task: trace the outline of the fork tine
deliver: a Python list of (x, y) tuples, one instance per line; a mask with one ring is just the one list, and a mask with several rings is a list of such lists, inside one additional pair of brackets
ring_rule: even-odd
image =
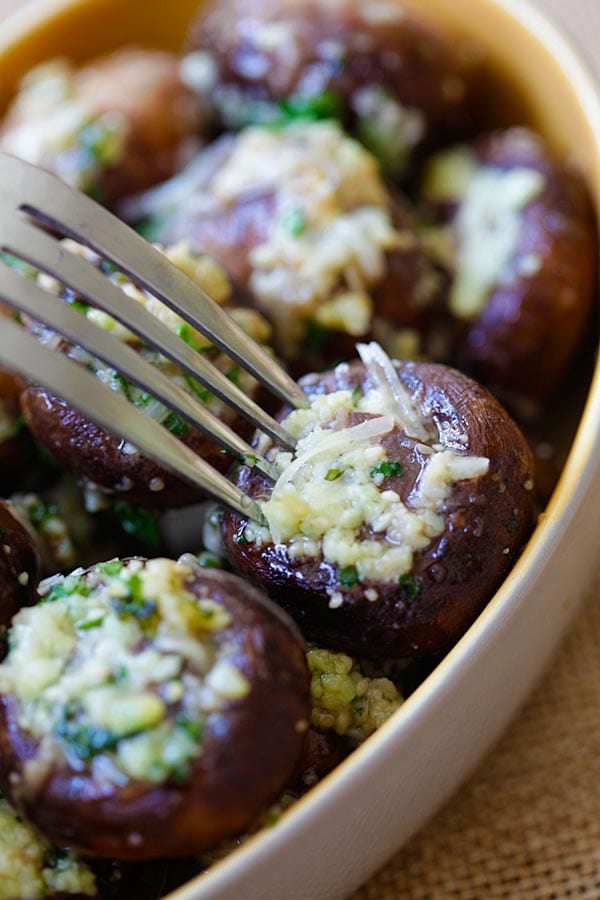
[(56, 278), (92, 305), (100, 308), (124, 325), (146, 343), (154, 347), (259, 428), (267, 433), (277, 442), (292, 449), (294, 441), (278, 422), (269, 415), (227, 377), (140, 304), (127, 295), (98, 269), (82, 258), (71, 253), (54, 238), (10, 211), (0, 209), (0, 248), (5, 251), (26, 261)]
[(0, 329), (0, 357), (8, 368), (47, 386), (83, 414), (138, 448), (146, 455), (226, 505), (262, 523), (264, 519), (258, 504), (240, 490), (164, 428), (143, 414), (122, 397), (108, 388), (74, 362), (42, 345), (20, 326), (8, 320), (3, 320)]
[(234, 455), (244, 457), (272, 479), (277, 477), (272, 466), (231, 429), (198, 401), (144, 359), (130, 347), (88, 320), (66, 303), (22, 277), (4, 264), (0, 269), (0, 299), (15, 310), (25, 313), (86, 350), (120, 372), (126, 377), (182, 416)]
[[(18, 207), (39, 222), (90, 247), (154, 295), (248, 371), (270, 390), (295, 407), (306, 407), (307, 401), (303, 392), (281, 367), (236, 324), (214, 301), (161, 253), (112, 214), (53, 176), (5, 154), (0, 154), (0, 182), (11, 186), (2, 188), (10, 197), (18, 199)], [(51, 210), (61, 210), (60, 218)]]

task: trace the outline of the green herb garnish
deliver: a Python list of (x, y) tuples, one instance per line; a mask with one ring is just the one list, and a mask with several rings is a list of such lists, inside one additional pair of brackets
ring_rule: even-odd
[(150, 511), (132, 506), (123, 502), (119, 502), (114, 504), (114, 511), (123, 530), (128, 534), (136, 538), (146, 545), (153, 547), (157, 547), (161, 544), (156, 515)]
[(324, 477), (326, 481), (331, 482), (336, 480), (343, 476), (344, 470), (336, 468), (330, 468), (326, 473)]
[(403, 591), (408, 600), (414, 600), (420, 592), (420, 588), (415, 578), (411, 574), (405, 573), (400, 575), (397, 583)]
[(127, 399), (130, 399), (130, 394), (131, 384), (120, 372), (113, 372), (110, 385), (111, 389), (123, 393)]
[(234, 542), (239, 546), (247, 546), (250, 542), (245, 535), (245, 525), (234, 535)]
[(357, 584), (359, 580), (359, 575), (355, 566), (348, 566), (341, 569), (338, 575), (340, 583), (344, 588), (350, 588)]
[(75, 310), (81, 314), (86, 315), (89, 309), (89, 305), (85, 304), (82, 300), (74, 299), (76, 300), (71, 301), (70, 306)]
[(239, 388), (241, 388), (240, 377), (241, 371), (241, 367), (238, 365), (234, 365), (227, 370), (225, 374), (228, 379)]
[(304, 322), (305, 332), (304, 338), (302, 344), (302, 348), (304, 352), (309, 353), (320, 352), (331, 337), (331, 330), (320, 325), (313, 320), (308, 319)]
[(99, 572), (107, 576), (112, 577), (119, 575), (125, 564), (120, 560), (112, 560), (107, 562), (97, 564), (95, 568)]
[(373, 477), (380, 475), (387, 477), (401, 477), (403, 474), (403, 466), (397, 462), (389, 460), (386, 460), (370, 469), (370, 476)]
[(212, 345), (200, 345), (193, 335), (190, 325), (186, 323), (182, 323), (176, 330), (176, 334), (183, 340), (193, 349), (197, 352), (205, 354), (209, 350), (213, 349)]
[(221, 568), (220, 560), (214, 555), (205, 551), (197, 554), (197, 558), (198, 562), (201, 567), (210, 568)]
[(57, 725), (56, 734), (80, 759), (87, 761), (102, 753), (116, 750), (119, 738), (106, 729), (71, 721), (67, 718)]
[(307, 224), (305, 215), (302, 209), (298, 207), (293, 207), (284, 213), (281, 219), (281, 227), (293, 237), (299, 237), (306, 229)]
[(52, 586), (49, 593), (41, 598), (39, 602), (53, 602), (59, 599), (77, 594), (86, 598), (90, 593), (90, 589), (85, 582), (83, 578), (71, 575), (65, 577), (59, 582)]
[(334, 91), (326, 90), (314, 95), (294, 94), (280, 102), (279, 106), (282, 119), (289, 121), (300, 119), (318, 120), (340, 118), (342, 114), (342, 104), (340, 96)]
[(178, 437), (186, 435), (189, 431), (189, 427), (188, 425), (181, 415), (172, 411), (164, 422), (164, 426), (173, 434)]
[(49, 520), (58, 515), (58, 508), (56, 504), (44, 502), (41, 498), (36, 498), (36, 500), (26, 506), (25, 511), (28, 519), (36, 530), (40, 530)]
[(77, 629), (81, 631), (85, 631), (93, 629), (100, 626), (104, 620), (104, 616), (102, 615), (95, 618), (76, 624)]

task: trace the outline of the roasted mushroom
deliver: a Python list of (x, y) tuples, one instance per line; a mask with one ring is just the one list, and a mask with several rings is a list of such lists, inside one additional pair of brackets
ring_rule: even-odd
[[(71, 406), (43, 387), (32, 385), (21, 395), (21, 404), (26, 421), (40, 444), (45, 447), (57, 464), (97, 491), (117, 495), (120, 500), (145, 507), (168, 508), (189, 504), (198, 499), (198, 493), (186, 483), (144, 456), (135, 448), (90, 421)], [(112, 389), (121, 393), (147, 415), (163, 425), (217, 469), (223, 471), (229, 466), (229, 459), (215, 443), (151, 396), (126, 380), (122, 375), (91, 356), (59, 339), (56, 334), (29, 323), (40, 339), (83, 364)], [(150, 349), (109, 316), (85, 305), (75, 298), (70, 298), (87, 317), (138, 349), (145, 358), (241, 434), (247, 434), (251, 429), (239, 416), (193, 378), (157, 352)], [(158, 318), (200, 354), (209, 355), (214, 365), (250, 395), (256, 392), (257, 384), (250, 376), (156, 299), (138, 289), (119, 272), (106, 275)], [(211, 259), (194, 253), (183, 243), (165, 250), (170, 258), (218, 301), (225, 303), (231, 298), (231, 286), (221, 267)], [(264, 341), (270, 334), (269, 325), (256, 311), (231, 307), (230, 313), (253, 338)], [(78, 244), (66, 242), (73, 252), (85, 252)], [(62, 288), (57, 282), (51, 285), (59, 294)]]
[(40, 575), (40, 562), (39, 549), (34, 530), (17, 507), (7, 501), (0, 501), (0, 634), (4, 635), (6, 629), (13, 615), (24, 606), (35, 602), (37, 585)]
[[(0, 492), (5, 495), (18, 488), (25, 478), (35, 459), (35, 452), (30, 436), (25, 428), (19, 402), (21, 386), (19, 380), (6, 370), (0, 369)], [(2, 314), (0, 310), (0, 328)]]
[(464, 131), (468, 120), (468, 74), (459, 50), (430, 24), (391, 1), (329, 0), (215, 0), (202, 8), (191, 30), (189, 44), (195, 51), (184, 61), (184, 73), (204, 97), (207, 93), (226, 127), (235, 127), (259, 121), (274, 122), (296, 117), (340, 117), (363, 141), (379, 158), (389, 174), (401, 175), (415, 148)]
[(435, 227), (428, 231), (429, 245), (437, 248), (454, 277), (449, 292), (449, 311), (459, 325), (454, 361), (481, 381), (521, 413), (535, 412), (540, 402), (556, 389), (576, 353), (589, 320), (596, 289), (597, 271), (597, 234), (590, 198), (581, 176), (566, 164), (555, 160), (541, 138), (519, 127), (481, 137), (471, 144), (443, 151), (427, 164), (421, 198)]
[(90, 62), (78, 69), (65, 59), (48, 62), (28, 73), (0, 128), (0, 149), (54, 172), (69, 183), (109, 205), (125, 194), (144, 189), (170, 176), (182, 166), (199, 145), (197, 137), (203, 125), (202, 112), (196, 97), (180, 80), (178, 57), (167, 52), (134, 48), (124, 48)]
[(301, 382), (311, 401), (310, 408), (285, 415), (284, 425), (298, 440), (296, 455), (258, 443), (281, 473), (274, 487), (245, 466), (241, 468), (236, 482), (261, 503), (269, 527), (263, 527), (226, 512), (222, 531), (233, 568), (261, 586), (296, 618), (308, 638), (326, 647), (374, 658), (418, 656), (448, 648), (468, 627), (511, 568), (533, 525), (534, 489), (531, 454), (516, 425), (489, 393), (460, 372), (432, 363), (392, 363), (377, 345), (360, 346), (363, 363), (344, 364), (323, 375), (308, 376)]
[(14, 621), (8, 656), (0, 668), (0, 780), (10, 802), (51, 840), (82, 852), (129, 860), (193, 854), (239, 832), (284, 788), (300, 757), (310, 711), (308, 677), (302, 639), (290, 621), (260, 593), (229, 573), (201, 568), (189, 557), (175, 562), (167, 559), (113, 561), (42, 582), (40, 604), (22, 612)]
[(309, 366), (321, 367), (353, 354), (356, 337), (375, 336), (395, 355), (419, 351), (419, 336), (436, 305), (444, 281), (420, 245), (408, 201), (390, 192), (381, 178), (375, 158), (332, 122), (298, 122), (283, 128), (252, 127), (206, 151), (205, 165), (189, 167), (189, 189), (183, 197), (180, 180), (149, 195), (140, 207), (157, 217), (156, 236), (163, 244), (185, 239), (198, 251), (208, 253), (221, 262), (236, 284), (247, 292), (253, 304), (273, 323), (277, 353), (304, 373)]

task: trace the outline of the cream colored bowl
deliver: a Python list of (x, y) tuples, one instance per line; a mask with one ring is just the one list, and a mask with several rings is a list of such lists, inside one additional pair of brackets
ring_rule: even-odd
[[(592, 568), (597, 567), (600, 547), (600, 371), (595, 377), (570, 455), (554, 497), (517, 566), (469, 632), (384, 727), (293, 809), (276, 827), (263, 832), (227, 859), (173, 894), (173, 899), (309, 900), (342, 898), (361, 883), (425, 822), (476, 765), (527, 695), (549, 659), (574, 612)], [(584, 172), (600, 211), (600, 106), (593, 82), (563, 37), (524, 0), (410, 0), (449, 28), (473, 37), (485, 48), (491, 69), (501, 73), (506, 89), (489, 97), (500, 123), (526, 119), (543, 133), (560, 154), (572, 156)], [(84, 59), (128, 42), (178, 49), (199, 0), (38, 0), (2, 27), (0, 39), (0, 106), (8, 99), (17, 79), (35, 63), (58, 54)]]

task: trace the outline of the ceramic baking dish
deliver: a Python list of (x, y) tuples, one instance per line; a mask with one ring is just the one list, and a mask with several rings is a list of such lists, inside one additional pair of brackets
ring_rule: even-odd
[[(597, 567), (600, 534), (596, 525), (600, 502), (600, 373), (597, 369), (558, 488), (516, 568), (462, 640), (389, 721), (342, 765), (294, 807), (275, 828), (269, 829), (172, 895), (173, 900), (241, 899), (250, 900), (341, 899), (362, 882), (425, 822), (467, 775), (499, 735), (541, 674), (571, 618), (593, 567)], [(526, 121), (543, 133), (559, 154), (573, 157), (586, 176), (597, 207), (600, 211), (600, 106), (594, 84), (568, 43), (537, 11), (522, 0), (410, 0), (448, 28), (474, 38), (486, 51), (489, 70), (499, 75), (504, 89), (487, 86), (494, 124)], [(81, 60), (130, 42), (178, 50), (197, 0), (36, 0), (2, 26), (0, 38), (0, 106), (7, 101), (18, 78), (37, 62), (60, 54)], [(557, 412), (557, 427), (569, 441), (573, 429)]]

